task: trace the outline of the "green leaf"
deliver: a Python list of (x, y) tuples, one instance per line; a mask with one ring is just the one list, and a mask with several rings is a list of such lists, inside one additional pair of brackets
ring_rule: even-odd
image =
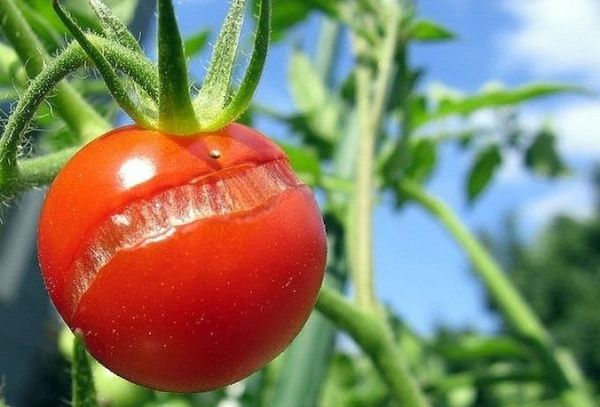
[(536, 136), (532, 143), (527, 150), (525, 154), (525, 163), (527, 167), (537, 174), (549, 177), (556, 177), (564, 174), (568, 172), (567, 168), (560, 156), (556, 147), (556, 136), (548, 129), (542, 129)]
[(18, 56), (14, 50), (8, 46), (0, 42), (0, 86), (2, 86), (14, 88), (15, 84), (18, 83), (25, 84), (27, 81), (27, 77), (23, 69)]
[[(17, 3), (36, 32), (45, 44), (50, 44), (59, 40), (68, 32), (53, 11), (51, 1), (45, 0), (17, 0)], [(81, 22), (84, 27), (99, 31), (101, 28), (93, 13), (84, 0), (64, 0), (64, 7)], [(138, 5), (139, 0), (105, 0), (105, 3), (120, 20), (129, 23), (133, 18), (136, 9)], [(39, 27), (39, 21), (43, 21), (43, 27)], [(54, 45), (58, 46), (59, 42)]]
[(494, 144), (479, 152), (476, 157), (468, 177), (467, 190), (468, 199), (472, 203), (482, 194), (489, 185), (497, 171), (500, 167), (502, 163), (502, 156), (500, 148), (498, 145)]
[(74, 350), (72, 366), (72, 407), (98, 407), (96, 396), (96, 392), (92, 374), (91, 362), (84, 345), (81, 333), (76, 332), (74, 344)]
[(338, 137), (338, 128), (342, 113), (342, 106), (340, 101), (330, 94), (327, 87), (306, 54), (300, 51), (295, 51), (292, 55), (290, 63), (289, 80), (292, 92), (292, 96), (301, 114), (295, 121), (295, 130), (301, 130), (305, 127), (308, 133), (329, 144), (333, 143)]
[(416, 127), (431, 121), (437, 120), (454, 115), (469, 115), (479, 110), (490, 108), (496, 108), (514, 105), (542, 98), (556, 95), (574, 93), (583, 94), (587, 92), (580, 87), (560, 84), (545, 84), (541, 83), (528, 85), (513, 89), (501, 89), (485, 90), (477, 94), (464, 97), (455, 95), (445, 97), (438, 101), (437, 106), (427, 115), (420, 118), (420, 121), (414, 121)]
[(185, 53), (188, 58), (193, 58), (200, 53), (205, 49), (209, 39), (211, 31), (207, 29), (204, 29), (186, 38), (184, 42)]
[(41, 14), (27, 3), (21, 2), (16, 2), (30, 26), (46, 48), (48, 51), (55, 51), (59, 48), (63, 41), (61, 34), (64, 34), (59, 31)]
[(437, 159), (437, 146), (435, 142), (428, 138), (420, 138), (411, 147), (409, 160), (406, 169), (406, 176), (418, 182), (424, 182), (429, 179), (436, 165)]
[(327, 88), (316, 69), (311, 63), (307, 54), (296, 49), (292, 54), (290, 62), (289, 79), (293, 98), (299, 110), (303, 113), (310, 113), (319, 109), (328, 101)]
[(298, 174), (303, 181), (310, 185), (316, 184), (319, 180), (321, 176), (321, 166), (317, 154), (305, 147), (300, 147), (289, 145), (290, 144), (279, 143), (279, 146), (284, 150), (288, 157), (293, 168)]
[(428, 118), (428, 112), (427, 99), (425, 95), (421, 94), (413, 94), (408, 101), (408, 105), (410, 121), (412, 123), (421, 123), (425, 122)]
[(420, 19), (413, 22), (409, 28), (409, 38), (415, 41), (424, 42), (430, 42), (447, 41), (455, 39), (456, 37), (452, 31), (433, 21), (424, 19)]
[(278, 41), (283, 39), (290, 30), (298, 24), (302, 22), (313, 12), (321, 12), (332, 17), (336, 16), (339, 12), (339, 8), (343, 0), (273, 0), (272, 35), (273, 41)]
[(496, 359), (500, 358), (511, 359), (523, 359), (529, 357), (529, 350), (523, 344), (512, 338), (508, 337), (499, 337), (489, 338), (469, 334), (459, 337), (453, 337), (442, 340), (434, 346), (445, 358), (459, 362), (474, 361), (481, 361), (487, 359)]

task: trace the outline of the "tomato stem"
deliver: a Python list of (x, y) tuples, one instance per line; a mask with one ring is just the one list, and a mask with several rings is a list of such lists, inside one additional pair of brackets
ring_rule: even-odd
[[(95, 13), (102, 23), (103, 33), (107, 38), (112, 40), (125, 47), (130, 49), (138, 54), (140, 59), (147, 60), (143, 50), (138, 41), (128, 28), (112, 11), (107, 5), (100, 0), (88, 0)], [(134, 83), (134, 89), (142, 106), (146, 112), (151, 112), (155, 115), (158, 110), (158, 94), (154, 95), (150, 95), (139, 85)]]
[(357, 184), (356, 193), (353, 208), (354, 213), (352, 217), (354, 224), (356, 253), (353, 264), (353, 272), (355, 277), (357, 302), (364, 309), (369, 309), (375, 311), (378, 307), (373, 280), (372, 236), (373, 234), (372, 221), (375, 168), (375, 152), (376, 140), (381, 130), (389, 98), (389, 94), (396, 72), (396, 67), (394, 61), (398, 45), (398, 30), (400, 23), (399, 11), (394, 7), (390, 7), (387, 16), (387, 22), (381, 57), (379, 59), (376, 73), (365, 61), (370, 52), (368, 45), (359, 37), (354, 37), (355, 51), (359, 60), (359, 65), (357, 69), (357, 98), (359, 121), (361, 132), (356, 180)]
[(83, 342), (83, 333), (75, 331), (75, 339), (73, 347), (72, 378), (72, 407), (97, 407), (98, 405), (92, 373), (91, 361), (88, 355)]
[(155, 128), (156, 126), (153, 120), (146, 115), (142, 110), (130, 97), (128, 92), (110, 63), (100, 51), (92, 43), (70, 15), (61, 5), (60, 0), (54, 0), (53, 5), (56, 12), (69, 31), (94, 63), (101, 74), (106, 84), (114, 97), (119, 104), (129, 115), (135, 122), (146, 128)]
[[(6, 38), (13, 46), (24, 66), (30, 78), (35, 78), (44, 68), (50, 59), (43, 46), (34, 33), (13, 0), (1, 0), (0, 5), (0, 27)], [(111, 128), (111, 124), (107, 121), (90, 105), (66, 82), (57, 87), (56, 96), (50, 101), (56, 112), (65, 122), (77, 138), (74, 142), (88, 141)]]
[[(590, 407), (594, 405), (585, 388), (583, 377), (577, 366), (562, 358), (554, 350), (555, 346), (540, 321), (524, 299), (520, 295), (501, 268), (485, 248), (445, 203), (428, 194), (422, 187), (413, 182), (405, 180), (400, 185), (400, 190), (405, 196), (419, 204), (443, 224), (463, 249), (475, 266), (474, 270), (483, 281), (491, 297), (515, 332), (538, 352), (540, 359), (556, 382), (557, 389), (566, 405), (574, 407)], [(574, 370), (576, 374), (570, 374)]]
[(389, 329), (381, 318), (368, 312), (363, 311), (348, 301), (341, 295), (332, 290), (325, 288), (320, 293), (317, 304), (317, 309), (340, 328), (347, 332), (370, 358), (378, 371), (388, 385), (392, 395), (399, 405), (410, 407), (427, 407), (429, 404), (420, 391), (418, 385), (411, 375), (409, 369), (406, 365)]
[(192, 103), (184, 47), (177, 23), (173, 5), (171, 0), (158, 0), (159, 32), (158, 44), (159, 48), (159, 84), (160, 88), (159, 109), (159, 129), (168, 133), (183, 135), (197, 133), (200, 129)]

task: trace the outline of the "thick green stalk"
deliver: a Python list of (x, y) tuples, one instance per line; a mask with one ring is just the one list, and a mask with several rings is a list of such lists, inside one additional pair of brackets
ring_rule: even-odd
[[(357, 167), (356, 188), (353, 221), (354, 219), (355, 243), (356, 254), (353, 259), (353, 270), (356, 287), (357, 302), (364, 309), (375, 311), (378, 308), (373, 280), (373, 258), (372, 249), (373, 241), (372, 214), (374, 206), (375, 178), (375, 166), (376, 140), (383, 125), (390, 89), (395, 77), (396, 69), (394, 62), (397, 48), (399, 19), (396, 7), (390, 7), (389, 11), (386, 34), (382, 46), (382, 53), (378, 59), (378, 65), (375, 73), (364, 61), (360, 61), (357, 70), (357, 98), (360, 132), (361, 130)], [(356, 55), (359, 59), (368, 56), (370, 47), (360, 38), (355, 38)]]
[(317, 305), (318, 310), (340, 328), (347, 332), (368, 356), (388, 386), (392, 396), (399, 405), (405, 407), (425, 407), (429, 405), (405, 364), (397, 346), (394, 341), (389, 329), (381, 319), (369, 313), (364, 312), (344, 299), (340, 294), (324, 288), (320, 294)]
[(18, 176), (15, 193), (22, 192), (28, 189), (32, 188), (45, 186), (51, 183), (57, 175), (71, 158), (79, 151), (79, 147), (73, 147), (61, 151), (30, 159), (22, 160), (18, 163)]
[(371, 108), (370, 88), (372, 80), (371, 72), (365, 67), (358, 67), (357, 72), (357, 94), (360, 136), (356, 180), (356, 188), (354, 198), (354, 204), (351, 209), (353, 214), (350, 219), (355, 224), (351, 227), (354, 238), (353, 246), (356, 251), (352, 258), (352, 269), (356, 291), (356, 301), (364, 309), (376, 309), (376, 303), (373, 279), (372, 237), (373, 233), (372, 220), (374, 185), (373, 181), (374, 171), (375, 137), (371, 123)]
[(321, 25), (321, 32), (318, 41), (319, 46), (317, 50), (316, 59), (316, 65), (318, 70), (321, 74), (324, 83), (328, 84), (328, 86), (333, 87), (336, 65), (341, 47), (342, 29), (339, 23), (335, 21), (323, 18)]
[[(42, 70), (50, 58), (17, 7), (13, 0), (1, 0), (0, 5), (0, 28), (19, 56), (30, 78), (36, 77)], [(55, 110), (77, 137), (74, 142), (78, 143), (91, 140), (111, 128), (111, 124), (101, 116), (66, 82), (57, 87), (56, 94), (51, 100)]]
[(442, 201), (430, 195), (418, 184), (408, 181), (403, 181), (399, 187), (401, 192), (408, 198), (420, 204), (442, 223), (469, 257), (475, 267), (475, 270), (484, 283), (492, 299), (514, 331), (519, 336), (536, 350), (549, 375), (557, 391), (566, 405), (574, 407), (592, 407), (594, 404), (587, 392), (580, 372), (576, 365), (568, 358), (562, 357), (555, 347), (550, 337), (532, 310), (515, 288), (507, 276), (485, 248), (465, 226), (454, 212)]
[(76, 336), (73, 347), (72, 376), (72, 407), (97, 407), (98, 405), (92, 373), (91, 362), (84, 345), (81, 334), (76, 333)]
[[(122, 108), (136, 123), (145, 128), (156, 129), (156, 124), (130, 96), (129, 90), (123, 82), (112, 65), (104, 55), (92, 42), (86, 35), (69, 13), (61, 4), (59, 0), (54, 0), (54, 9), (64, 24), (71, 33), (75, 39), (93, 62), (103, 78), (113, 97)], [(130, 49), (130, 45), (126, 42), (123, 46)], [(131, 50), (137, 52), (136, 48)]]

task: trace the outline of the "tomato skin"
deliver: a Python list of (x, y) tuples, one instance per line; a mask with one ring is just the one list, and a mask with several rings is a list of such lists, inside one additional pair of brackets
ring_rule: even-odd
[[(313, 194), (303, 185), (294, 185), (243, 211), (214, 215), (181, 225), (165, 236), (117, 251), (96, 273), (82, 295), (72, 296), (82, 274), (74, 265), (107, 218), (132, 205), (191, 182), (228, 182), (224, 175), (235, 178), (240, 170), (273, 162), (288, 166), (285, 156), (276, 145), (250, 128), (234, 124), (217, 133), (183, 138), (129, 127), (107, 134), (83, 149), (62, 171), (51, 188), (41, 216), (38, 242), (42, 272), (53, 302), (71, 329), (81, 329), (90, 352), (109, 369), (131, 381), (165, 391), (192, 392), (214, 389), (242, 379), (274, 358), (290, 343), (308, 318), (322, 282), (326, 256), (326, 242), (323, 224)], [(211, 156), (210, 151), (219, 151), (219, 157)]]

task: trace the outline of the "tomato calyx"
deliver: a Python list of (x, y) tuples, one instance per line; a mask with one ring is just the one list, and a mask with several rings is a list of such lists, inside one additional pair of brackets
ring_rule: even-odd
[[(99, 71), (116, 101), (138, 126), (148, 129), (157, 130), (170, 134), (185, 136), (220, 130), (238, 118), (248, 109), (259, 82), (266, 60), (271, 28), (271, 0), (258, 0), (259, 11), (253, 52), (240, 85), (232, 94), (234, 63), (238, 53), (238, 46), (246, 9), (245, 0), (233, 0), (213, 53), (213, 57), (203, 85), (196, 95), (191, 95), (186, 56), (171, 0), (158, 0), (158, 35), (159, 57), (157, 68), (158, 89), (148, 92), (137, 85), (130, 86), (126, 83), (127, 77), (119, 73), (90, 39), (90, 34), (84, 32), (64, 8), (58, 0), (54, 0), (53, 4), (58, 15)], [(101, 0), (88, 0), (99, 19), (106, 39), (135, 51), (140, 58), (147, 59), (135, 38), (122, 23)], [(133, 89), (136, 97), (131, 97), (129, 89)]]

